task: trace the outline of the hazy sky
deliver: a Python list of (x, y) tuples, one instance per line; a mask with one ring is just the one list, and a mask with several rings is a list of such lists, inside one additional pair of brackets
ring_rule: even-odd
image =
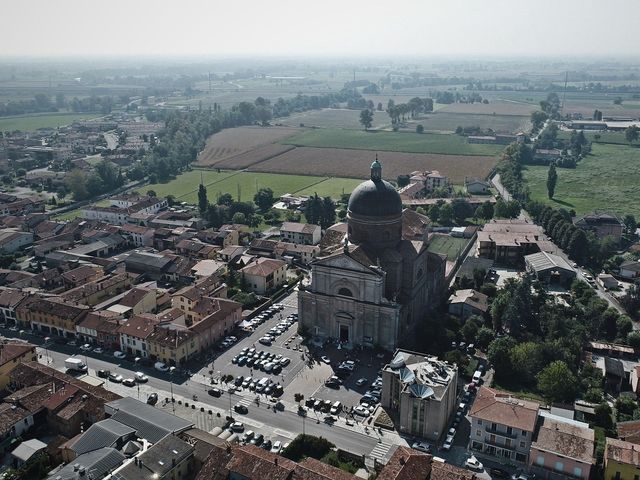
[(0, 55), (133, 55), (137, 54), (200, 55), (369, 55), (498, 55), (640, 55), (639, 23), (640, 19), (640, 0), (313, 0), (106, 0), (4, 0), (2, 7), (2, 26), (0, 30)]

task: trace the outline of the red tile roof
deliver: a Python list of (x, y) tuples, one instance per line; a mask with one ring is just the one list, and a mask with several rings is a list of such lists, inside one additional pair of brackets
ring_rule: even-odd
[(478, 392), (469, 414), (472, 417), (522, 430), (533, 432), (537, 421), (539, 406), (538, 402), (527, 401), (514, 398), (509, 393), (503, 392), (487, 387), (481, 387)]

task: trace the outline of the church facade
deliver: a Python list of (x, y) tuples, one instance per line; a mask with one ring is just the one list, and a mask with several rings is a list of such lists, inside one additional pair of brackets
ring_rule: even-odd
[(346, 232), (334, 227), (328, 230), (322, 243), (320, 256), (311, 265), (311, 283), (300, 289), (298, 300), (300, 330), (314, 337), (336, 339), (343, 343), (373, 347), (378, 346), (392, 351), (413, 332), (417, 323), (424, 320), (424, 314), (430, 307), (438, 305), (444, 291), (445, 258), (427, 251), (428, 241), (427, 218), (408, 209), (403, 210), (400, 197), (393, 185), (382, 179), (382, 166), (376, 159), (371, 166), (371, 179), (357, 186), (349, 200)]

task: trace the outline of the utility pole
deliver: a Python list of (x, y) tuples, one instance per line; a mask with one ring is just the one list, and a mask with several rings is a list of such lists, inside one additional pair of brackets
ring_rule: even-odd
[(564, 114), (564, 109), (566, 97), (566, 93), (568, 80), (568, 71), (566, 71), (565, 77), (564, 88), (563, 99), (562, 103), (561, 114)]

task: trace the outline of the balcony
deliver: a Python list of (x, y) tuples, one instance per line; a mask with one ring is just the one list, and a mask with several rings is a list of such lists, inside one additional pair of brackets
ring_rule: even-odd
[(512, 444), (508, 446), (503, 442), (501, 443), (497, 441), (491, 441), (490, 437), (485, 437), (484, 439), (484, 443), (492, 446), (513, 451), (515, 451), (517, 446), (516, 442), (512, 442)]
[(510, 434), (505, 431), (501, 431), (488, 425), (485, 427), (485, 431), (488, 433), (506, 438), (515, 439), (517, 439), (519, 430), (515, 431), (514, 431)]

